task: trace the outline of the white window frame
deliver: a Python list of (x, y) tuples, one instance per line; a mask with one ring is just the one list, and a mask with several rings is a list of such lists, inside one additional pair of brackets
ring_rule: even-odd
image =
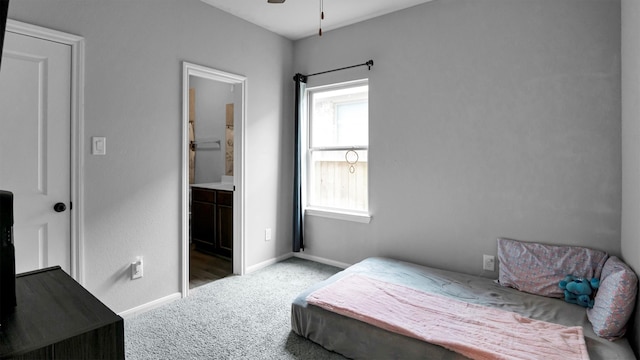
[[(303, 102), (305, 104), (303, 109), (304, 119), (302, 123), (304, 136), (303, 140), (304, 162), (302, 168), (302, 178), (304, 189), (302, 196), (305, 216), (314, 216), (363, 223), (369, 223), (371, 220), (368, 204), (366, 210), (361, 211), (338, 208), (315, 206), (310, 205), (308, 200), (311, 189), (310, 178), (310, 169), (312, 150), (310, 146), (311, 138), (311, 114), (312, 108), (309, 102), (311, 98), (311, 93), (320, 91), (333, 90), (338, 90), (342, 88), (348, 88), (368, 85), (368, 79), (362, 79), (353, 81), (310, 87), (305, 90)], [(367, 150), (367, 157), (370, 146), (368, 143), (366, 147), (358, 146), (317, 147), (313, 150)], [(367, 190), (366, 198), (369, 198), (369, 191)], [(367, 174), (367, 183), (369, 180)]]

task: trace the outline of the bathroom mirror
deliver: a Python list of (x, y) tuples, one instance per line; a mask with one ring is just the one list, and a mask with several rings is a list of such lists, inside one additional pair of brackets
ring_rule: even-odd
[(182, 237), (181, 241), (182, 263), (182, 296), (187, 297), (189, 290), (189, 280), (190, 246), (189, 242), (190, 216), (190, 188), (192, 184), (214, 184), (223, 182), (233, 190), (233, 241), (232, 264), (234, 274), (244, 274), (244, 230), (243, 163), (244, 126), (245, 122), (246, 77), (187, 62), (183, 62), (182, 104)]

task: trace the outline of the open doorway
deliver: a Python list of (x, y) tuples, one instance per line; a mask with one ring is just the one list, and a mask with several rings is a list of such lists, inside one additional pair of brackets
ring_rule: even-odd
[(182, 297), (188, 296), (189, 289), (232, 274), (244, 274), (243, 203), (243, 157), (246, 81), (245, 77), (189, 63), (183, 62), (183, 90), (182, 193), (183, 197), (182, 208)]

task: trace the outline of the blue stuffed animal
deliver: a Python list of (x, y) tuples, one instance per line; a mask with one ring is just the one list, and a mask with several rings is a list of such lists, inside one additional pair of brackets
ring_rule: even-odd
[(564, 279), (559, 282), (559, 287), (564, 290), (565, 300), (566, 302), (577, 304), (584, 307), (592, 308), (594, 301), (592, 295), (599, 286), (599, 279), (595, 278), (588, 280), (570, 275), (566, 275)]

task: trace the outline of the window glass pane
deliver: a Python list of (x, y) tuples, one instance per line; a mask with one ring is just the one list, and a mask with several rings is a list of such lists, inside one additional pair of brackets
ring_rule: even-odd
[(317, 150), (310, 153), (309, 204), (313, 206), (332, 208), (364, 211), (368, 209), (368, 150), (331, 151)]
[(368, 85), (354, 87), (311, 92), (311, 126), (310, 137), (311, 147), (360, 146), (368, 146)]
[(337, 133), (337, 145), (364, 146), (368, 145), (368, 101), (358, 101), (360, 102), (355, 102), (340, 104), (336, 105), (338, 135)]

